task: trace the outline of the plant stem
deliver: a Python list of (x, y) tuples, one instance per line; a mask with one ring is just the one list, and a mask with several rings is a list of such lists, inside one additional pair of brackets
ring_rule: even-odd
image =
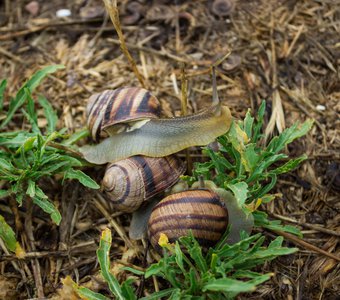
[(145, 85), (144, 80), (141, 74), (138, 70), (136, 64), (129, 51), (128, 50), (123, 33), (121, 27), (119, 19), (119, 14), (116, 0), (113, 1), (109, 0), (103, 0), (107, 11), (109, 14), (114, 27), (117, 33), (120, 42), (120, 46), (130, 65), (132, 69), (139, 81), (143, 88), (145, 88)]

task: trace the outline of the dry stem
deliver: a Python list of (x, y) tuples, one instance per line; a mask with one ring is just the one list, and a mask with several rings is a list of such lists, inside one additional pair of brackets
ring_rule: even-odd
[(145, 85), (144, 80), (142, 76), (138, 70), (136, 64), (129, 51), (127, 47), (123, 33), (121, 29), (119, 18), (119, 14), (117, 4), (115, 0), (113, 2), (109, 0), (103, 0), (107, 11), (109, 13), (110, 17), (118, 36), (120, 43), (121, 49), (124, 54), (128, 60), (132, 69), (139, 81), (143, 88), (145, 88)]

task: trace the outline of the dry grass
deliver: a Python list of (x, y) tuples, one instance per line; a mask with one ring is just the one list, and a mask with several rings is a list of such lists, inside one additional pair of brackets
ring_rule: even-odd
[[(340, 7), (336, 0), (236, 1), (229, 17), (216, 17), (210, 10), (211, 1), (176, 1), (142, 1), (133, 14), (129, 10), (130, 1), (119, 1), (122, 27), (128, 47), (136, 62), (145, 84), (161, 101), (165, 115), (181, 115), (181, 77), (184, 64), (188, 81), (189, 114), (211, 103), (211, 86), (209, 66), (229, 51), (233, 52), (217, 70), (219, 96), (236, 118), (244, 115), (249, 107), (255, 110), (263, 98), (269, 103), (267, 135), (271, 135), (296, 121), (311, 117), (316, 120), (316, 125), (307, 137), (295, 143), (287, 150), (293, 157), (306, 152), (309, 158), (297, 171), (280, 177), (276, 192), (282, 192), (282, 198), (262, 208), (273, 216), (301, 227), (305, 241), (333, 254), (340, 255), (339, 242), (340, 140), (339, 136), (340, 90), (339, 76), (340, 48)], [(23, 8), (28, 1), (5, 1), (0, 4), (0, 78), (7, 78), (9, 83), (7, 94), (12, 95), (27, 77), (42, 66), (64, 63), (66, 69), (48, 78), (38, 90), (47, 96), (60, 116), (59, 126), (74, 131), (84, 126), (86, 101), (92, 93), (125, 85), (136, 86), (140, 85), (119, 47), (119, 42), (114, 29), (103, 14), (102, 1), (40, 1), (40, 10), (36, 16), (31, 15)], [(88, 191), (72, 182), (63, 186), (56, 178), (46, 183), (46, 191), (62, 211), (63, 221), (60, 227), (55, 227), (46, 215), (35, 209), (33, 221), (36, 249), (22, 262), (0, 251), (0, 280), (9, 290), (16, 286), (16, 300), (35, 297), (36, 282), (33, 277), (34, 264), (40, 264), (43, 294), (49, 297), (55, 294), (62, 278), (69, 274), (82, 283), (87, 282), (94, 290), (103, 288), (95, 258), (95, 250), (101, 229), (108, 225), (115, 229), (113, 256), (115, 271), (121, 265), (142, 263), (143, 245), (129, 240), (125, 234), (130, 216), (115, 214), (108, 203), (99, 195)], [(246, 299), (335, 299), (340, 292), (340, 270), (335, 261), (301, 246), (301, 251), (295, 255), (280, 258), (264, 267), (266, 271), (275, 271), (275, 277)], [(0, 204), (0, 213), (14, 226), (13, 212), (3, 200)], [(66, 19), (56, 19), (55, 10), (66, 7), (72, 9), (72, 16)], [(103, 171), (102, 167), (87, 171), (100, 182)], [(25, 249), (28, 245), (24, 233), (18, 232), (19, 239)], [(12, 122), (8, 129), (20, 128), (23, 124)], [(0, 299), (13, 299), (8, 296), (0, 295)], [(125, 274), (117, 271), (123, 279)], [(193, 162), (198, 155), (192, 155)]]

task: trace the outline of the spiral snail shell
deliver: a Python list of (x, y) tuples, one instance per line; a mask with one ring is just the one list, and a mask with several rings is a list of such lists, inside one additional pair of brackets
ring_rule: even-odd
[(162, 192), (176, 183), (178, 179), (185, 171), (185, 166), (183, 162), (172, 154), (171, 156), (157, 158), (141, 156), (134, 156), (108, 165), (103, 180), (103, 186), (104, 190), (118, 211), (131, 212), (136, 211), (141, 205), (145, 201)]
[(202, 246), (207, 247), (212, 246), (218, 242), (227, 228), (228, 224), (228, 211), (225, 207), (218, 194), (210, 190), (189, 190), (182, 192), (173, 194), (165, 198), (154, 207), (148, 222), (148, 234), (151, 244), (157, 249), (159, 249), (158, 243), (161, 232), (167, 235), (169, 242), (173, 242), (182, 236), (188, 235), (191, 229), (193, 235)]
[(92, 136), (94, 140), (98, 140), (103, 130), (111, 136), (120, 132), (130, 131), (141, 126), (151, 119), (160, 117), (161, 111), (160, 102), (148, 91), (142, 88), (134, 87), (123, 87), (115, 90), (106, 90), (100, 93), (95, 94), (90, 97), (87, 107), (87, 124)]

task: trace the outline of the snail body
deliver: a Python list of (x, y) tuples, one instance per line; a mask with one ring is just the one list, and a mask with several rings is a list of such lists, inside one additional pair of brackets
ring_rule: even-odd
[(142, 203), (149, 200), (156, 195), (159, 194), (176, 183), (178, 179), (185, 171), (185, 166), (183, 162), (172, 154), (171, 156), (157, 158), (141, 156), (134, 156), (108, 165), (103, 180), (103, 187), (105, 192), (114, 205), (117, 210), (125, 212), (134, 212), (140, 207)]
[(227, 228), (228, 224), (228, 212), (218, 194), (210, 190), (190, 190), (173, 194), (165, 198), (154, 207), (148, 222), (148, 235), (151, 243), (154, 247), (159, 249), (158, 242), (161, 233), (166, 234), (170, 242), (173, 242), (182, 236), (188, 235), (191, 229), (193, 235), (202, 246), (207, 247), (212, 246), (218, 242)]
[(175, 153), (192, 146), (201, 146), (209, 144), (217, 137), (228, 131), (230, 127), (232, 118), (228, 106), (214, 105), (198, 113), (187, 116), (174, 118), (152, 119), (141, 127), (133, 131), (127, 132), (122, 132), (107, 138), (97, 145), (93, 146), (85, 146), (79, 149), (86, 160), (95, 164), (103, 164), (109, 162), (115, 162), (134, 155), (142, 155), (154, 157), (160, 157), (169, 155)]
[(157, 98), (148, 91), (142, 88), (134, 87), (124, 87), (113, 90), (106, 90), (100, 93), (95, 94), (90, 97), (87, 107), (87, 124), (92, 136), (94, 140), (97, 140), (103, 131), (111, 136), (119, 132), (130, 131), (143, 125), (149, 120), (155, 118), (159, 118), (161, 114), (161, 108), (160, 103)]

